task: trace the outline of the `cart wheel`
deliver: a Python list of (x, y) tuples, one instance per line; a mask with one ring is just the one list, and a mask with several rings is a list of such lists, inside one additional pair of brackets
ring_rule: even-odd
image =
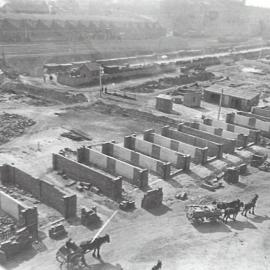
[(56, 256), (56, 260), (61, 264), (65, 263), (65, 259), (57, 254)]
[(60, 269), (63, 270), (71, 270), (69, 267), (69, 263), (65, 262), (64, 262), (60, 264)]

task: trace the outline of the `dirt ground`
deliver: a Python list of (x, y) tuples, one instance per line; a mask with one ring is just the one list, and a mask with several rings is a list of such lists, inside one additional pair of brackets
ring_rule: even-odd
[[(78, 197), (78, 206), (96, 206), (103, 223), (116, 214), (100, 234), (110, 234), (111, 242), (102, 247), (102, 257), (99, 261), (88, 254), (86, 258), (89, 265), (86, 269), (97, 270), (111, 269), (138, 270), (151, 269), (159, 258), (163, 264), (162, 269), (173, 270), (183, 269), (210, 270), (249, 269), (253, 270), (270, 269), (270, 223), (269, 174), (248, 166), (248, 174), (240, 178), (239, 184), (235, 185), (224, 184), (224, 188), (211, 192), (199, 187), (203, 179), (214, 176), (228, 166), (248, 161), (253, 152), (258, 150), (270, 154), (270, 149), (255, 146), (238, 152), (234, 155), (225, 155), (222, 160), (215, 160), (204, 166), (192, 166), (191, 172), (179, 174), (166, 182), (151, 174), (150, 187), (163, 187), (164, 199), (162, 207), (149, 211), (141, 209), (140, 204), (143, 192), (124, 183), (124, 189), (130, 197), (135, 199), (137, 208), (132, 212), (124, 212), (118, 209), (118, 205), (105, 197), (89, 192), (80, 193), (73, 187), (69, 188), (65, 187), (65, 181), (52, 171), (51, 154), (67, 147), (74, 150), (83, 145), (99, 145), (103, 142), (114, 140), (122, 143), (125, 135), (136, 133), (140, 135), (144, 130), (152, 128), (159, 130), (164, 124), (158, 117), (169, 117), (178, 121), (182, 119), (200, 118), (204, 114), (215, 118), (219, 109), (216, 105), (203, 102), (201, 108), (195, 110), (176, 104), (173, 109), (179, 114), (167, 115), (154, 110), (154, 99), (158, 92), (151, 94), (140, 94), (137, 102), (120, 101), (116, 99), (100, 98), (96, 88), (78, 90), (87, 92), (89, 102), (77, 105), (53, 104), (40, 105), (28, 104), (13, 99), (0, 101), (0, 114), (5, 113), (16, 114), (35, 121), (34, 125), (26, 128), (21, 135), (0, 146), (0, 164), (11, 163), (36, 177), (42, 177), (60, 187), (75, 192)], [(61, 217), (52, 209), (41, 204), (37, 206), (40, 214), (40, 243), (20, 254), (5, 265), (4, 269), (34, 270), (60, 269), (55, 257), (56, 252), (66, 240), (52, 240), (47, 236), (50, 223)], [(256, 194), (260, 194), (255, 215), (250, 215), (246, 218), (239, 215), (236, 222), (207, 223), (195, 226), (188, 221), (185, 214), (185, 206), (198, 203), (207, 204), (217, 201), (229, 201), (239, 198), (246, 203)], [(76, 242), (91, 239), (101, 228), (97, 226), (86, 228), (75, 219), (64, 223), (69, 234)], [(93, 140), (79, 142), (60, 136), (71, 129), (81, 130), (89, 135)], [(231, 71), (231, 76), (239, 72), (239, 68), (254, 66), (254, 62), (242, 62), (224, 72), (224, 66), (213, 67), (211, 71), (220, 72), (224, 75)], [(267, 75), (261, 83), (259, 74), (245, 76), (245, 82), (252, 81), (257, 88), (270, 82)], [(174, 196), (179, 192), (188, 192), (188, 201), (178, 201)], [(152, 113), (156, 118), (142, 117), (143, 112)], [(222, 118), (232, 109), (222, 108)], [(130, 115), (130, 110), (141, 112), (140, 116), (135, 113)]]

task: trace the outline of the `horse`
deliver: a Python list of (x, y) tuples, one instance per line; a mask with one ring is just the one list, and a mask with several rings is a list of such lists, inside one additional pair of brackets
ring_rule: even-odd
[(159, 259), (156, 265), (152, 267), (152, 270), (160, 270), (162, 266), (162, 263)]
[(233, 208), (229, 208), (225, 209), (223, 219), (223, 221), (227, 222), (228, 218), (231, 218), (231, 215), (234, 222), (235, 221), (237, 216), (240, 211), (240, 209), (243, 205), (243, 203), (240, 203), (239, 205)]
[(254, 208), (255, 210), (256, 203), (259, 197), (258, 194), (255, 194), (255, 195), (252, 199), (251, 201), (244, 205), (243, 212), (242, 210), (242, 215), (247, 216), (247, 212), (249, 212), (249, 213), (254, 215), (255, 213)]
[(223, 209), (234, 208), (239, 207), (241, 204), (241, 202), (238, 198), (237, 200), (230, 202), (218, 202), (217, 204), (217, 208), (222, 210)]
[(97, 237), (96, 239), (88, 241), (84, 241), (80, 243), (80, 247), (83, 251), (83, 253), (85, 253), (89, 252), (93, 250), (93, 257), (96, 257), (96, 250), (97, 252), (97, 257), (100, 258), (100, 250), (101, 246), (105, 243), (110, 243), (110, 237), (107, 233), (105, 236), (101, 237)]

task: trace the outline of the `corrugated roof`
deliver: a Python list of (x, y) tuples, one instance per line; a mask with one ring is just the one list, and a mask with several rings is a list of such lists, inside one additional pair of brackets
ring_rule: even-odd
[(223, 89), (223, 94), (228, 96), (235, 97), (242, 99), (250, 100), (258, 96), (260, 93), (258, 90), (250, 89), (250, 85), (249, 88), (237, 88), (220, 85), (213, 85), (209, 87), (204, 90), (210, 92), (214, 93), (221, 94), (221, 90)]

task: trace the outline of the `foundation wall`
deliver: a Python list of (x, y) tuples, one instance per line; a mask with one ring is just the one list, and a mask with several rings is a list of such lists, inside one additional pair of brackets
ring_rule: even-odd
[[(84, 152), (84, 157), (83, 159), (86, 163), (87, 166), (92, 164), (109, 173), (113, 175), (119, 175), (123, 176), (125, 180), (131, 184), (140, 187), (138, 188), (143, 188), (148, 186), (148, 169), (142, 169), (119, 160), (89, 148), (81, 148), (80, 153)], [(82, 154), (80, 154), (81, 159)]]
[(170, 138), (174, 140), (180, 141), (197, 147), (202, 148), (208, 147), (208, 155), (209, 157), (213, 157), (222, 158), (223, 154), (223, 145), (221, 144), (215, 143), (192, 135), (175, 130), (172, 129), (167, 126), (162, 128), (161, 135)]
[[(236, 140), (228, 139), (216, 135), (211, 133), (211, 132), (201, 130), (204, 128), (198, 123), (186, 123), (184, 124), (179, 124), (178, 126), (178, 130), (185, 133), (202, 138), (203, 139), (211, 141), (223, 145), (223, 149), (224, 153), (229, 153), (233, 154), (235, 151), (236, 144)], [(220, 132), (218, 129), (216, 132)]]
[(81, 181), (89, 183), (97, 187), (101, 190), (103, 194), (109, 197), (114, 200), (121, 198), (122, 188), (122, 177), (113, 177), (106, 174), (102, 174), (102, 173), (93, 168), (88, 167), (88, 166), (69, 159), (63, 156), (57, 154), (53, 154), (53, 166), (54, 170), (62, 171), (69, 177), (77, 181)]
[[(154, 173), (165, 179), (169, 178), (170, 176), (170, 163), (165, 163), (142, 154), (129, 149), (120, 146), (112, 143), (106, 143), (102, 145), (102, 153), (133, 165), (138, 167), (145, 168)], [(129, 144), (127, 143), (134, 138), (130, 137), (125, 137), (125, 147)]]
[(194, 163), (199, 164), (205, 164), (207, 161), (208, 152), (208, 148), (207, 147), (203, 148), (196, 147), (191, 145), (180, 142), (163, 136), (155, 133), (151, 130), (149, 130), (144, 133), (144, 140), (155, 144), (160, 146), (164, 148), (167, 148), (176, 152), (180, 152), (191, 156), (191, 159)]

